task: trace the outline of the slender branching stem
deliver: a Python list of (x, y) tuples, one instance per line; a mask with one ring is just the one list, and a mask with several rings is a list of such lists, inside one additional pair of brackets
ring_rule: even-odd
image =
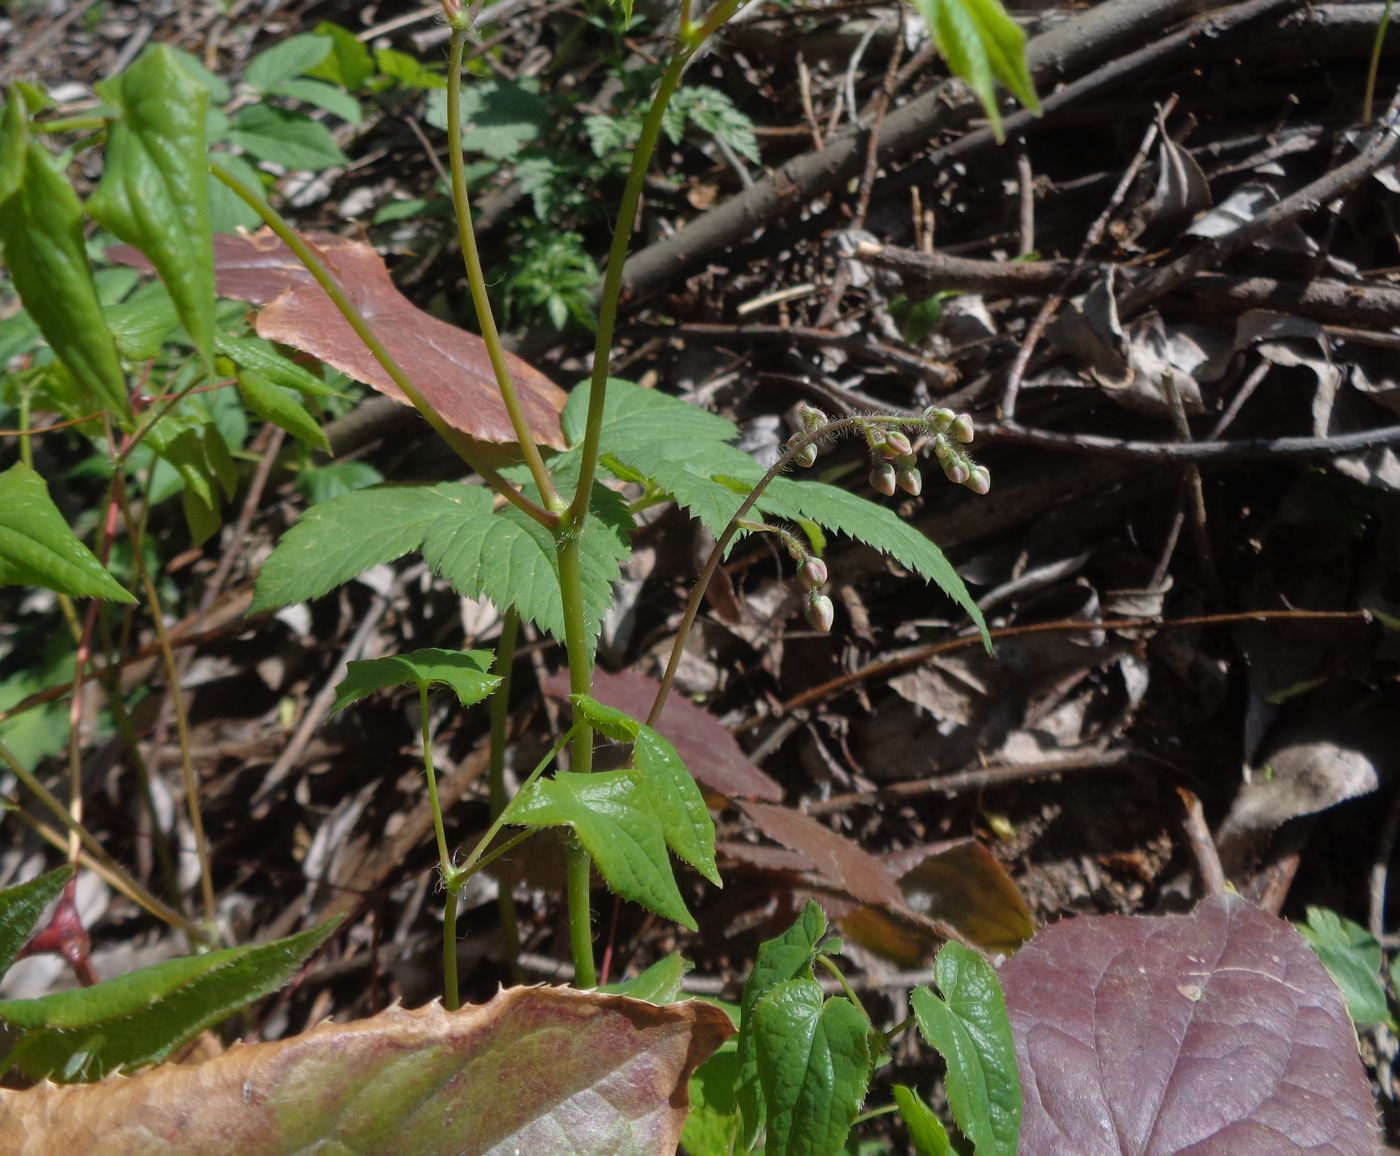
[[(454, 874), (464, 880), (475, 871), (486, 849), (499, 831), (508, 822), (511, 809), (509, 804), (494, 820), (461, 867), (455, 869)], [(553, 745), (522, 784), (514, 799), (520, 799), (558, 756), (574, 736), (576, 728), (570, 727)]]
[[(489, 774), (490, 807), (493, 820), (500, 816), (508, 803), (505, 779), (505, 754), (509, 721), (511, 680), (520, 624), (519, 612), (509, 607), (504, 613), (495, 666), (501, 681), (490, 702), (490, 751)], [(498, 908), (501, 927), (501, 946), (514, 983), (524, 982), (524, 974), (519, 966), (520, 940), (514, 900), (510, 887), (502, 885), (498, 892)]]
[(566, 855), (566, 880), (571, 948), (575, 967), (574, 984), (581, 988), (597, 987), (597, 976), (593, 953), (591, 910), (591, 858), (571, 834)]
[(483, 460), (467, 436), (446, 423), (415, 386), (373, 331), (314, 250), (268, 205), (219, 164), (215, 163), (210, 165), (212, 174), (252, 208), (312, 275), (367, 349), (394, 383), (446, 444), (494, 490), (533, 519), (552, 531), (559, 525), (559, 515), (538, 505)]
[(460, 99), (463, 52), (466, 35), (465, 28), (454, 26), (451, 34), (447, 102), (451, 187), (459, 240), (474, 308), (495, 378), (524, 459), (546, 508), (556, 512), (565, 506), (556, 491), (520, 402), (494, 319), (473, 226), (464, 167)]
[(1383, 46), (1392, 12), (1392, 0), (1386, 0), (1373, 45), (1364, 94), (1362, 118), (1362, 123), (1368, 123), (1372, 120), (1374, 93)]
[(873, 1025), (870, 1015), (864, 1007), (857, 994), (842, 971), (830, 957), (824, 954), (819, 954), (816, 958), (817, 962), (827, 969), (829, 973), (835, 977), (849, 1000), (860, 1012), (869, 1024)]

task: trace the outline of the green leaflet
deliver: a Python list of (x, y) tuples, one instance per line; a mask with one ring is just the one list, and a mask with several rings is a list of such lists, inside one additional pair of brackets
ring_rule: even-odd
[(347, 159), (325, 127), (307, 117), (277, 109), (265, 104), (258, 104), (243, 108), (234, 119), (233, 127), (226, 135), (227, 139), (258, 159), (293, 170), (314, 172), (346, 163)]
[(672, 952), (629, 980), (600, 986), (597, 990), (601, 992), (626, 996), (660, 1005), (675, 1002), (686, 998), (682, 991), (682, 980), (692, 966), (677, 952)]
[(1348, 1013), (1356, 1026), (1385, 1024), (1395, 1031), (1395, 1021), (1390, 1012), (1384, 987), (1381, 981), (1382, 951), (1380, 944), (1366, 929), (1326, 908), (1308, 906), (1306, 922), (1297, 926), (1346, 998)]
[(311, 34), (302, 34), (285, 39), (258, 53), (249, 64), (244, 74), (244, 81), (258, 92), (266, 93), (281, 82), (304, 74), (320, 65), (332, 53), (333, 43), (330, 37)]
[(296, 394), (278, 386), (255, 370), (242, 370), (237, 375), (239, 392), (250, 411), (287, 432), (306, 445), (329, 454), (331, 449), (327, 436)]
[(55, 353), (96, 406), (123, 420), (131, 417), (125, 377), (115, 343), (105, 321), (86, 256), (81, 205), (74, 190), (42, 145), (27, 139), (22, 100), (13, 88), (8, 97), (0, 146), (0, 239), (9, 271), (22, 302)]
[(91, 216), (150, 259), (169, 291), (189, 337), (208, 365), (213, 358), (215, 294), (205, 130), (209, 92), (164, 48), (157, 45), (122, 75), (97, 85), (98, 93), (121, 115), (111, 123), (103, 176), (87, 207)]
[(841, 1150), (867, 1091), (871, 1065), (868, 1022), (860, 1011), (843, 995), (824, 1000), (820, 986), (813, 979), (793, 979), (777, 984), (754, 1006), (752, 1030), (767, 1113), (765, 1156), (832, 1156)]
[(6, 1059), (32, 1079), (48, 1078), (61, 1082), (101, 1079), (110, 1073), (160, 1061), (196, 1034), (285, 983), (339, 924), (338, 918), (305, 933), (268, 943), (238, 947), (170, 961), (83, 989), (61, 992), (38, 999), (0, 1001), (0, 1019), (19, 1039)]
[(489, 651), (457, 651), (429, 648), (403, 654), (347, 663), (346, 676), (337, 687), (332, 714), (379, 690), (406, 685), (414, 686), (421, 690), (442, 684), (452, 690), (463, 707), (475, 705), (491, 695), (500, 684), (501, 678), (488, 674), (495, 656)]
[(678, 890), (670, 864), (664, 832), (650, 796), (635, 771), (582, 774), (562, 772), (551, 779), (540, 780), (516, 799), (507, 812), (506, 823), (529, 827), (570, 826), (613, 892), (695, 932), (698, 928)]
[(79, 597), (96, 597), (127, 604), (136, 602), (73, 533), (50, 497), (44, 479), (30, 468), (18, 462), (0, 475), (0, 585), (32, 585)]
[(215, 332), (215, 347), (218, 353), (234, 362), (238, 367), (255, 371), (276, 385), (313, 396), (333, 396), (336, 391), (307, 369), (279, 353), (272, 344), (257, 338), (232, 336), (220, 330)]
[(754, 1009), (763, 997), (780, 983), (801, 978), (812, 979), (812, 967), (828, 928), (827, 919), (821, 908), (809, 900), (801, 914), (791, 927), (781, 935), (760, 945), (751, 974), (745, 985), (741, 999), (741, 1030), (738, 1039), (738, 1080), (736, 1094), (743, 1120), (742, 1140), (746, 1148), (754, 1143), (766, 1120), (766, 1106), (759, 1075), (759, 1062), (752, 1029)]
[(49, 904), (56, 899), (73, 874), (72, 866), (66, 866), (21, 884), (0, 890), (0, 977), (6, 973), (35, 931), (39, 921)]
[(948, 1156), (952, 1151), (946, 1129), (935, 1114), (913, 1089), (905, 1085), (897, 1084), (893, 1086), (893, 1098), (908, 1129), (916, 1156)]
[(1015, 1156), (1019, 1140), (1022, 1100), (1014, 1041), (1002, 991), (995, 970), (978, 953), (955, 942), (946, 943), (935, 960), (935, 978), (942, 998), (926, 986), (914, 989), (911, 1000), (920, 1033), (947, 1061), (946, 1089), (957, 1126), (975, 1145), (980, 1156)]
[(1039, 112), (1040, 106), (1025, 59), (1024, 34), (1005, 12), (1000, 0), (911, 0), (925, 19), (951, 71), (970, 85), (984, 107), (998, 140), (1002, 139), (1001, 121), (994, 85), (1000, 80), (1030, 111)]

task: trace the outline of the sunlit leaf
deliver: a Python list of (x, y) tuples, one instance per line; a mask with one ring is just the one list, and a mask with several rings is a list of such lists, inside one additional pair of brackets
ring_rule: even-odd
[(346, 674), (337, 687), (332, 714), (379, 690), (401, 686), (412, 686), (422, 689), (441, 685), (449, 688), (463, 707), (472, 706), (490, 696), (500, 684), (500, 678), (488, 673), (495, 656), (489, 651), (458, 651), (430, 648), (368, 660), (353, 661), (347, 664)]
[(33, 934), (46, 909), (59, 895), (73, 874), (72, 866), (66, 866), (20, 884), (0, 890), (0, 977), (6, 973)]

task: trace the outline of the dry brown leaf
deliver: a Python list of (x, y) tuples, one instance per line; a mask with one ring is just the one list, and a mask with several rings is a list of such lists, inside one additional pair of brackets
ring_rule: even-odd
[(904, 899), (894, 879), (881, 861), (854, 842), (842, 836), (806, 814), (789, 808), (742, 800), (738, 804), (764, 835), (783, 846), (804, 856), (823, 877), (861, 902), (898, 909), (904, 907)]
[(659, 1006), (628, 998), (557, 988), (535, 987), (504, 990), (488, 1003), (449, 1014), (436, 1004), (413, 1012), (395, 1008), (360, 1023), (322, 1025), (303, 1035), (276, 1043), (235, 1047), (217, 1059), (190, 1065), (164, 1065), (134, 1077), (76, 1086), (43, 1085), (23, 1092), (0, 1092), (0, 1151), (16, 1156), (54, 1154), (208, 1154), (331, 1151), (342, 1153), (471, 1153), (668, 1154), (675, 1151), (688, 1105), (689, 1075), (734, 1031), (725, 1013), (713, 1006), (695, 1001)]

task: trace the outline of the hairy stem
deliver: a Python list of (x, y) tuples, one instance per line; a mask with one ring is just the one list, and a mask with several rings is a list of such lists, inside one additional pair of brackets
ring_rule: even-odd
[(586, 850), (571, 836), (566, 856), (568, 910), (571, 946), (575, 969), (574, 984), (581, 988), (597, 987), (597, 977), (593, 954), (591, 910), (591, 859)]

